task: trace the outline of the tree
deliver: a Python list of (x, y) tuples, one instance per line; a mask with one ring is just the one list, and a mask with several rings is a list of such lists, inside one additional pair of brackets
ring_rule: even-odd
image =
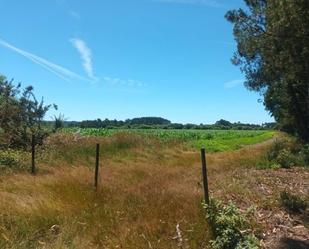
[(5, 77), (0, 75), (0, 144), (11, 144), (20, 133), (19, 128), (21, 124), (21, 118), (19, 104), (17, 97), (20, 91), (20, 83), (16, 86), (12, 85), (12, 81), (8, 81)]
[(232, 123), (226, 120), (222, 119), (218, 120), (220, 121), (216, 121), (215, 125), (220, 126), (226, 126), (227, 127), (232, 126)]
[[(44, 105), (43, 99), (40, 101), (37, 100), (33, 92), (33, 87), (29, 86), (24, 89), (21, 89), (21, 84), (13, 85), (13, 80), (9, 81), (3, 76), (0, 76), (0, 146), (17, 147), (26, 147), (30, 142), (30, 138), (32, 134), (35, 134), (38, 142), (43, 138), (44, 134), (41, 123), (46, 113), (53, 105)], [(56, 109), (55, 104), (54, 107)]]
[(58, 116), (54, 115), (54, 131), (56, 131), (64, 127), (64, 122), (67, 120), (63, 114), (59, 114)]
[(309, 142), (309, 27), (309, 0), (245, 0), (248, 9), (231, 10), (227, 12), (226, 17), (233, 25), (233, 31), (235, 39), (237, 43), (237, 49), (232, 60), (233, 64), (241, 67), (241, 71), (245, 74), (246, 78), (245, 86), (250, 90), (260, 92), (264, 99), (264, 104), (267, 109), (283, 129), (291, 133), (297, 134), (304, 141)]

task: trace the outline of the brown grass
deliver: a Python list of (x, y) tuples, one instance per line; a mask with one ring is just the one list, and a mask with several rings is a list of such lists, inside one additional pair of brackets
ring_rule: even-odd
[[(2, 177), (0, 181), (0, 198), (4, 201), (0, 202), (0, 248), (181, 248), (205, 248), (210, 234), (201, 206), (201, 189), (198, 184), (199, 180), (199, 167), (192, 163), (197, 159), (195, 154), (191, 153), (182, 154), (164, 147), (154, 141), (152, 145), (156, 147), (156, 153), (152, 153), (146, 145), (150, 141), (137, 140), (140, 138), (124, 137), (120, 138), (116, 137), (103, 140), (92, 138), (88, 138), (82, 141), (66, 140), (55, 142), (45, 149), (54, 150), (55, 143), (58, 149), (47, 155), (48, 160), (42, 158), (39, 172), (35, 177), (24, 173)], [(93, 187), (93, 171), (89, 166), (93, 164), (94, 157), (89, 155), (91, 151), (90, 147), (99, 141), (102, 145), (102, 159), (100, 173), (100, 185), (97, 193)], [(110, 146), (116, 148), (104, 156), (104, 148)], [(181, 233), (182, 238), (177, 238), (177, 224)], [(54, 224), (60, 230), (55, 233), (51, 229)], [(86, 164), (82, 165), (82, 156), (87, 157)], [(61, 158), (62, 166), (58, 165)], [(47, 162), (54, 158), (50, 164)], [(54, 159), (58, 155), (60, 159)]]
[[(185, 248), (198, 249), (206, 248), (211, 235), (210, 229), (205, 219), (204, 211), (201, 206), (202, 196), (201, 174), (199, 152), (185, 151), (179, 146), (163, 144), (156, 140), (146, 140), (138, 136), (119, 135), (115, 137), (105, 138), (83, 138), (66, 135), (58, 135), (51, 137), (45, 146), (39, 163), (40, 171), (35, 177), (25, 173), (17, 173), (13, 175), (0, 177), (0, 248), (104, 248), (147, 249)], [(207, 158), (211, 195), (226, 201), (232, 199), (241, 207), (247, 207), (254, 204), (263, 209), (268, 197), (259, 187), (266, 184), (261, 172), (254, 169), (255, 162), (266, 150), (271, 142), (265, 142), (258, 145), (250, 146), (238, 151), (209, 154)], [(101, 142), (101, 162), (99, 188), (97, 192), (93, 188), (94, 143)]]

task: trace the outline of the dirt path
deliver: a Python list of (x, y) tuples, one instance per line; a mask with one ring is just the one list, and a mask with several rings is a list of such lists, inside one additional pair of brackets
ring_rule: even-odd
[(309, 171), (302, 168), (297, 167), (290, 169), (273, 169), (259, 170), (255, 168), (255, 159), (273, 142), (271, 140), (258, 144), (248, 146), (238, 151), (219, 153), (209, 155), (209, 175), (210, 187), (213, 196), (227, 201), (232, 200), (236, 203), (238, 207), (245, 209), (253, 205), (256, 206), (255, 218), (261, 227), (257, 228), (263, 247), (268, 249), (309, 248), (309, 232), (308, 211), (303, 214), (292, 214), (287, 212), (280, 204), (280, 193), (285, 190), (297, 195), (309, 198)]

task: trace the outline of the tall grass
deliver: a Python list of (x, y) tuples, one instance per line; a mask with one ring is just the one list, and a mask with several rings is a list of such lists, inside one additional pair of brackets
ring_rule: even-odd
[[(209, 240), (213, 239), (211, 230), (207, 223), (201, 203), (203, 196), (201, 181), (200, 155), (198, 150), (189, 149), (177, 140), (163, 140), (157, 137), (122, 132), (107, 137), (82, 136), (78, 134), (57, 133), (46, 140), (43, 146), (38, 149), (38, 173), (35, 177), (24, 172), (7, 175), (0, 175), (0, 248), (118, 248), (135, 249), (156, 248), (160, 249), (171, 248), (185, 248), (196, 249), (207, 248)], [(263, 205), (266, 197), (255, 189), (264, 180), (253, 173), (258, 158), (265, 154), (270, 141), (238, 150), (207, 154), (210, 195), (227, 201), (231, 199), (240, 206)], [(94, 190), (94, 177), (95, 145), (98, 141), (101, 145), (101, 165), (98, 191)], [(261, 226), (256, 226), (258, 231)]]
[[(181, 230), (184, 248), (202, 248), (209, 240), (208, 226), (203, 216), (200, 189), (198, 185), (199, 179), (198, 169), (194, 164), (197, 155), (190, 153), (177, 153), (178, 148), (172, 150), (155, 139), (151, 141), (136, 135), (121, 134), (108, 138), (78, 137), (71, 135), (57, 134), (48, 140), (40, 152), (41, 156), (38, 164), (39, 170), (36, 176), (20, 173), (0, 178), (0, 198), (4, 201), (0, 202), (0, 248), (133, 248), (178, 248), (179, 242), (177, 238), (173, 240), (177, 233), (176, 227)], [(102, 155), (99, 184), (99, 190), (95, 191), (93, 185), (93, 170), (96, 141), (101, 143)]]

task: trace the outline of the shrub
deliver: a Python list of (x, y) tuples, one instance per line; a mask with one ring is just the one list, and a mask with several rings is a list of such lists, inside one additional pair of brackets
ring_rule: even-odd
[(308, 167), (309, 165), (309, 144), (305, 144), (307, 145), (304, 145), (301, 149), (299, 153), (300, 158), (302, 161), (303, 165)]
[(242, 249), (246, 248), (251, 249), (259, 249), (259, 244), (257, 238), (251, 233), (246, 232), (251, 231), (249, 222), (247, 221), (250, 212), (249, 210), (245, 213), (241, 213), (239, 209), (232, 203), (230, 203), (226, 206), (223, 205), (222, 202), (211, 199), (210, 204), (205, 206), (207, 217), (214, 230), (215, 238), (216, 239), (209, 241), (213, 249)]
[[(275, 141), (268, 151), (266, 157), (266, 162), (260, 162), (258, 165), (259, 168), (277, 168), (277, 166), (284, 168), (290, 168), (294, 166), (309, 166), (309, 145), (305, 145), (300, 142), (296, 140), (290, 139), (280, 139)], [(262, 163), (266, 165), (261, 167), (261, 166)]]
[(269, 161), (272, 161), (277, 159), (281, 151), (285, 149), (289, 149), (289, 142), (285, 139), (276, 139), (270, 148), (267, 153), (267, 157)]
[(0, 169), (20, 169), (25, 167), (25, 161), (26, 153), (20, 151), (9, 149), (5, 150), (0, 150)]
[[(31, 135), (36, 133), (36, 141), (40, 143), (45, 136), (45, 132), (42, 128), (42, 121), (45, 115), (52, 105), (44, 105), (43, 99), (40, 101), (37, 100), (33, 92), (33, 88), (31, 85), (21, 90), (21, 84), (14, 85), (13, 80), (9, 81), (5, 77), (0, 75), (0, 124), (1, 128), (0, 133), (0, 147), (11, 148), (21, 148), (26, 149), (31, 143)], [(54, 104), (54, 108), (57, 109), (57, 108)]]
[(284, 149), (280, 151), (276, 159), (276, 162), (283, 168), (291, 168), (291, 167), (296, 165), (297, 159), (289, 150), (285, 149)]
[(283, 191), (280, 195), (280, 199), (282, 206), (284, 206), (287, 210), (292, 212), (299, 213), (306, 210), (308, 204), (306, 200), (298, 196), (292, 194), (286, 191)]

